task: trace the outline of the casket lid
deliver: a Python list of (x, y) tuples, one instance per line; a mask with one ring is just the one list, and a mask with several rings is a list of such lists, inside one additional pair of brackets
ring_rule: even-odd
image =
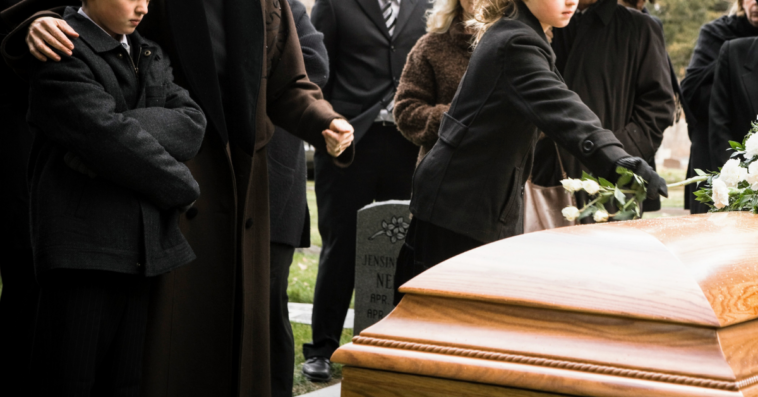
[(758, 216), (747, 213), (732, 212), (675, 218), (657, 219), (566, 228), (528, 234), (500, 241), (468, 252), (440, 264), (402, 286), (401, 291), (407, 293), (588, 313), (714, 327), (723, 327), (756, 319), (758, 309)]

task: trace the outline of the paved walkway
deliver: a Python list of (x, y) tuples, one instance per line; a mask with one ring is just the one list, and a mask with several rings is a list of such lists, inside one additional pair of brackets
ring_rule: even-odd
[[(311, 325), (312, 304), (298, 303), (292, 303), (288, 303), (289, 317), (291, 322)], [(349, 308), (343, 327), (351, 330), (354, 326), (354, 310)]]
[(323, 389), (317, 390), (317, 391), (302, 395), (299, 397), (341, 397), (341, 384), (335, 384), (335, 385), (327, 387)]

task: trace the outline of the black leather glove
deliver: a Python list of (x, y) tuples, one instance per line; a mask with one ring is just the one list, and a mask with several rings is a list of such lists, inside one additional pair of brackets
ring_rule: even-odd
[(641, 158), (637, 157), (626, 157), (617, 161), (616, 165), (629, 169), (638, 175), (648, 183), (647, 190), (647, 198), (651, 200), (655, 200), (659, 198), (659, 194), (665, 197), (668, 197), (668, 193), (666, 181), (645, 161)]

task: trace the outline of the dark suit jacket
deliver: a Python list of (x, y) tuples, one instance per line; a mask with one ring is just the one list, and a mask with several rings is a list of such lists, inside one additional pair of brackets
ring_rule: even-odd
[[(709, 145), (709, 112), (711, 92), (716, 64), (720, 49), (725, 42), (737, 38), (758, 36), (758, 28), (752, 26), (745, 17), (733, 15), (722, 17), (704, 25), (701, 29), (691, 60), (681, 84), (684, 101), (690, 109), (691, 117), (687, 119), (691, 146), (690, 158), (687, 177), (695, 176), (694, 169), (710, 170), (711, 164), (711, 151)], [(694, 209), (695, 213), (706, 212), (708, 207), (695, 201), (694, 197), (691, 193), (695, 185), (688, 185), (685, 189), (685, 207)]]
[[(655, 154), (662, 142), (664, 130), (673, 124), (676, 106), (662, 29), (653, 19), (637, 11), (618, 5), (617, 0), (601, 0), (589, 8), (582, 16), (576, 15), (567, 27), (555, 30), (552, 47), (556, 55), (556, 64), (568, 87), (577, 93), (582, 100), (601, 120), (603, 127), (612, 131), (631, 155), (641, 157), (655, 168)], [(573, 159), (568, 152), (562, 151), (563, 162), (570, 177), (580, 178), (583, 171), (577, 159)], [(551, 142), (540, 143), (540, 155), (535, 158), (536, 169), (543, 158), (554, 158), (556, 152)], [(645, 210), (660, 210), (660, 201), (644, 200)]]
[(316, 0), (311, 18), (315, 27), (324, 34), (324, 41), (329, 56), (330, 78), (323, 92), (336, 111), (350, 119), (356, 129), (356, 138), (360, 137), (370, 126), (383, 106), (380, 102), (390, 102), (398, 84), (408, 53), (425, 31), (424, 13), (432, 6), (427, 0), (401, 0), (397, 20), (392, 37), (390, 37), (377, 0)]
[(531, 170), (534, 148), (540, 130), (558, 142), (598, 176), (609, 178), (614, 174), (616, 161), (628, 155), (612, 132), (603, 128), (599, 119), (563, 81), (555, 65), (555, 56), (538, 21), (523, 2), (517, 2), (518, 16), (514, 19), (505, 17), (493, 25), (481, 40), (471, 58), (467, 72), (452, 103), (441, 124), (437, 143), (421, 162), (414, 176), (411, 212), (420, 219), (486, 243), (523, 233), (523, 186)]
[[(6, 213), (5, 221), (0, 223), (0, 247), (26, 248), (30, 247), (28, 193), (26, 173), (29, 153), (32, 145), (32, 136), (28, 129), (25, 118), (28, 101), (28, 85), (26, 81), (18, 78), (5, 62), (0, 61), (0, 118), (2, 125), (0, 136), (0, 170), (0, 184), (3, 188), (3, 192), (0, 196), (0, 206)], [(12, 26), (0, 17), (0, 41), (10, 32)], [(4, 0), (0, 5), (0, 10), (15, 4), (18, 0)], [(12, 261), (6, 261), (10, 265)]]
[[(322, 97), (319, 87), (307, 80), (302, 54), (288, 3), (276, 0), (225, 0), (224, 5), (235, 12), (225, 12), (226, 45), (229, 65), (226, 76), (233, 84), (227, 92), (230, 99), (227, 108), (223, 104), (202, 0), (152, 0), (150, 12), (140, 25), (140, 33), (158, 43), (170, 55), (177, 83), (188, 89), (208, 117), (208, 128), (199, 154), (187, 164), (203, 192), (194, 207), (180, 219), (180, 228), (198, 257), (194, 262), (162, 277), (154, 284), (145, 348), (142, 395), (149, 397), (180, 396), (270, 396), (269, 295), (269, 202), (266, 147), (276, 124), (301, 137), (320, 150), (327, 150), (321, 133), (337, 115)], [(32, 12), (64, 3), (81, 4), (75, 0), (35, 0), (24, 0), (7, 18), (18, 21)], [(255, 151), (248, 154), (241, 145), (229, 144), (230, 131), (237, 136), (253, 136)], [(22, 49), (27, 28), (24, 24), (9, 39)], [(344, 166), (350, 163), (355, 150), (349, 149), (337, 161)]]
[[(278, 126), (268, 146), (271, 228), (271, 242), (284, 244), (295, 247), (310, 247), (310, 214), (307, 206), (306, 187), (306, 179), (307, 173), (303, 141)], [(320, 86), (324, 85), (328, 78), (328, 57), (323, 41), (323, 35), (314, 28), (306, 12), (305, 6), (299, 0), (288, 0), (291, 7), (309, 79)]]
[(758, 115), (758, 38), (743, 38), (728, 41), (722, 46), (715, 70), (709, 112), (710, 121), (709, 136), (709, 146), (711, 150), (711, 171), (723, 166), (733, 152), (728, 150), (730, 140), (740, 142), (750, 130)]
[[(37, 276), (52, 268), (91, 269), (152, 276), (165, 273), (194, 259), (195, 255), (178, 229), (179, 207), (186, 206), (198, 198), (200, 190), (188, 167), (180, 161), (189, 161), (200, 148), (206, 125), (205, 117), (187, 91), (174, 84), (170, 63), (160, 47), (135, 33), (129, 36), (133, 61), (123, 47), (99, 27), (72, 8), (67, 8), (64, 18), (81, 36), (71, 41), (76, 45), (72, 56), (62, 56), (61, 62), (32, 62), (28, 121), (35, 138), (30, 161), (30, 180), (33, 247)], [(69, 168), (62, 158), (70, 151), (78, 155), (99, 176), (91, 178)]]

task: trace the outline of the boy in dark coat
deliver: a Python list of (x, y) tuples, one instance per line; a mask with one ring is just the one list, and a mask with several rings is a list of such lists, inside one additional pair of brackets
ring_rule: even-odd
[(196, 257), (177, 227), (180, 210), (191, 205), (199, 196), (199, 186), (183, 162), (192, 159), (200, 148), (206, 124), (205, 117), (187, 91), (174, 84), (169, 60), (158, 46), (133, 31), (147, 12), (147, 0), (87, 0), (81, 9), (67, 8), (63, 19), (80, 34), (71, 56), (61, 53), (61, 62), (35, 62), (32, 67), (28, 121), (35, 138), (30, 161), (31, 223), (35, 268), (41, 289), (32, 363), (33, 370), (43, 381), (36, 383), (34, 395), (86, 395), (139, 396), (142, 356), (149, 301), (148, 279), (191, 262)]

